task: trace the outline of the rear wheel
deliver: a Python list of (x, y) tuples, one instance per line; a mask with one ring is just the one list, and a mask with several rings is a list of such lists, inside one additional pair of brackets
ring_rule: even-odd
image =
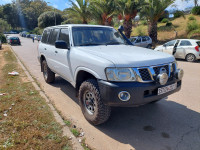
[(149, 44), (149, 46), (148, 44), (146, 48), (151, 49), (152, 47), (153, 46)]
[(186, 57), (186, 61), (191, 62), (197, 61), (196, 60), (196, 58), (194, 54), (188, 54)]
[(79, 94), (79, 103), (82, 110), (83, 114), (87, 121), (94, 125), (98, 125), (103, 123), (109, 119), (111, 111), (111, 108), (108, 106), (104, 105), (102, 101), (101, 102), (101, 98), (97, 82), (95, 79), (90, 79), (83, 82), (80, 87)]
[(42, 69), (44, 78), (47, 83), (51, 83), (55, 81), (55, 73), (51, 71), (51, 70), (48, 66), (46, 60), (43, 60), (42, 63)]

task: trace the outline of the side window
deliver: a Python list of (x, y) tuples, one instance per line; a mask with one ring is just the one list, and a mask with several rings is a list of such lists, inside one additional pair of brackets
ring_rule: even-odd
[(55, 44), (59, 30), (60, 29), (55, 29), (51, 30), (50, 36), (48, 42), (49, 44), (54, 45), (55, 45)]
[(174, 46), (174, 45), (176, 41), (174, 40), (172, 41), (171, 41), (165, 44), (167, 46)]
[(48, 35), (48, 30), (44, 30), (41, 42), (43, 43), (47, 43)]
[(65, 41), (69, 46), (69, 33), (68, 29), (61, 29), (60, 34), (58, 40), (62, 40)]
[(135, 43), (140, 43), (141, 42), (141, 38), (138, 38)]
[(180, 44), (180, 46), (191, 46), (192, 45), (189, 41), (185, 40), (182, 40)]
[(146, 42), (147, 40), (147, 38), (146, 37), (142, 37), (142, 42)]

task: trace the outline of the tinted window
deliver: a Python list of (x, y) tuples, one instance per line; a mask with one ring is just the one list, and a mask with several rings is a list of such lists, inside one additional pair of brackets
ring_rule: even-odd
[(61, 29), (59, 37), (59, 40), (63, 40), (64, 41), (69, 45), (69, 33), (68, 29)]
[(176, 41), (177, 40), (172, 40), (174, 41), (171, 41), (165, 44), (167, 46), (174, 46), (174, 45)]
[(51, 33), (49, 37), (48, 43), (52, 45), (56, 45), (55, 44), (59, 30), (60, 29), (55, 29), (51, 30)]
[(132, 41), (130, 42), (134, 42), (137, 38), (133, 38), (129, 40)]
[(49, 33), (48, 30), (45, 30), (43, 33), (42, 39), (41, 42), (43, 43), (47, 43)]
[(135, 43), (140, 43), (141, 42), (141, 38), (138, 38)]
[(142, 37), (142, 41), (144, 42), (148, 40), (147, 39), (146, 37)]
[(191, 46), (192, 45), (189, 41), (183, 40), (182, 40), (180, 44), (180, 46)]

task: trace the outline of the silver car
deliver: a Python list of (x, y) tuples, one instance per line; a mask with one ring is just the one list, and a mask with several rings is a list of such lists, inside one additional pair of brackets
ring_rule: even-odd
[(154, 50), (163, 52), (168, 53), (172, 55), (174, 55), (175, 58), (184, 59), (190, 62), (193, 62), (200, 59), (200, 40), (188, 39), (177, 39), (168, 42), (160, 46), (157, 46)]
[(132, 37), (129, 39), (132, 43), (134, 46), (144, 47), (147, 48), (151, 48), (152, 46), (152, 39), (148, 36), (135, 36), (137, 37)]

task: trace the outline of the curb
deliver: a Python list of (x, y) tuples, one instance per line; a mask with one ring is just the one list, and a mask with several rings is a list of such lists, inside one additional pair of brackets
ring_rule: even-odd
[(27, 68), (23, 63), (24, 62), (20, 60), (18, 56), (14, 51), (11, 46), (8, 46), (12, 49), (11, 50), (15, 56), (19, 65), (20, 65), (23, 70), (28, 78), (28, 79), (32, 84), (34, 87), (39, 93), (41, 97), (43, 97), (50, 108), (50, 109), (52, 112), (54, 116), (54, 117), (58, 123), (62, 126), (63, 136), (67, 136), (69, 138), (70, 136), (70, 140), (72, 144), (73, 149), (76, 150), (84, 150), (80, 143), (79, 143), (77, 138), (72, 134), (68, 126), (65, 125), (64, 121), (57, 111), (56, 110), (54, 106), (52, 105), (51, 101), (42, 90), (37, 84), (31, 75), (31, 74)]

